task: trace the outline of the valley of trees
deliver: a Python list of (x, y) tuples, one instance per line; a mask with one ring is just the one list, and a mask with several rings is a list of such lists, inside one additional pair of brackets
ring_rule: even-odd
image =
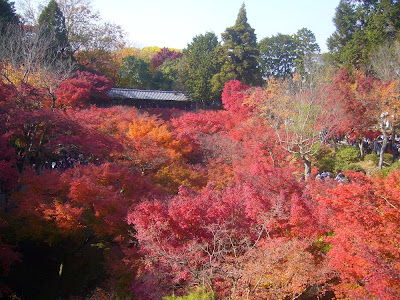
[[(11, 299), (400, 299), (400, 137), (400, 2), (396, 0), (340, 0), (333, 21), (337, 29), (327, 41), (329, 52), (322, 54), (311, 30), (303, 28), (292, 34), (278, 34), (258, 40), (242, 4), (235, 23), (218, 36), (211, 32), (195, 36), (185, 49), (128, 47), (121, 26), (104, 22), (88, 0), (51, 0), (37, 15), (27, 7), (23, 14), (17, 15), (13, 1), (0, 0), (0, 298)], [(198, 106), (192, 111), (152, 108), (146, 110), (125, 106), (100, 108), (90, 104), (92, 99), (105, 98), (112, 87), (185, 91)]]

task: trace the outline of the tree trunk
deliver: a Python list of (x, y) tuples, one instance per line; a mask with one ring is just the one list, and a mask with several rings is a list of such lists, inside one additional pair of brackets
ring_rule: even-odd
[(311, 161), (305, 156), (303, 156), (304, 168), (305, 166), (304, 172), (304, 176), (306, 180), (311, 174)]
[(334, 147), (335, 153), (338, 151), (338, 142), (337, 138), (334, 137), (330, 139), (330, 144), (331, 142), (333, 149)]
[(364, 145), (362, 140), (360, 140), (358, 144), (359, 146), (360, 151), (361, 159), (364, 159), (365, 154), (364, 149)]
[(52, 103), (51, 107), (52, 111), (54, 111), (56, 106), (55, 103), (56, 105), (56, 97), (53, 95), (51, 95), (52, 99)]
[(392, 146), (393, 162), (392, 160), (393, 164), (397, 159), (398, 155), (396, 143), (395, 137), (396, 139), (396, 128), (393, 124), (392, 129), (391, 138), (392, 142)]
[(387, 134), (385, 130), (382, 130), (383, 134), (383, 138), (382, 145), (380, 153), (379, 165), (379, 169), (383, 169), (384, 155), (388, 142), (388, 138)]

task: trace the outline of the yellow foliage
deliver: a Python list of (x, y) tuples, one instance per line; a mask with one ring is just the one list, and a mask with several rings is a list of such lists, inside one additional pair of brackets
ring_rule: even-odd
[[(161, 48), (157, 46), (153, 46), (149, 47), (145, 47), (139, 50), (138, 56), (145, 61), (150, 62), (151, 60), (162, 48)], [(180, 49), (172, 48), (167, 48), (172, 51), (181, 52), (181, 50)]]
[(217, 189), (221, 190), (227, 186), (231, 183), (234, 182), (234, 175), (233, 168), (229, 165), (218, 162), (214, 162), (214, 163), (209, 164), (207, 168), (208, 170), (208, 174), (209, 182), (211, 182)]
[(207, 182), (207, 178), (201, 170), (197, 170), (192, 167), (181, 162), (177, 163), (173, 163), (162, 168), (154, 175), (154, 181), (158, 186), (166, 191), (171, 194), (176, 194), (180, 186), (185, 186), (195, 190), (199, 190), (203, 188)]
[(153, 47), (145, 47), (141, 49), (139, 54), (140, 58), (141, 58), (146, 61), (150, 62), (153, 57), (161, 50), (161, 48), (156, 46), (151, 46)]
[(383, 100), (382, 107), (383, 112), (388, 112), (392, 121), (399, 122), (400, 120), (400, 80), (398, 79), (383, 84), (381, 89), (379, 89), (379, 97)]
[(155, 169), (169, 162), (179, 161), (183, 161), (183, 156), (191, 151), (191, 148), (183, 144), (174, 138), (172, 133), (168, 128), (168, 126), (153, 118), (143, 118), (134, 121), (130, 124), (127, 135), (131, 142), (135, 151), (134, 155), (136, 163), (141, 166), (142, 169)]
[(128, 56), (135, 56), (139, 55), (140, 51), (140, 49), (139, 48), (131, 47), (125, 47), (125, 48), (117, 50), (114, 53), (116, 57), (116, 61), (120, 64), (121, 64), (122, 59)]
[(139, 119), (130, 124), (128, 133), (129, 137), (133, 139), (148, 138), (156, 142), (157, 145), (170, 147), (177, 142), (173, 138), (172, 133), (170, 132), (165, 124), (163, 125), (158, 124), (155, 119)]
[(40, 75), (40, 72), (32, 73), (32, 71), (28, 73), (27, 69), (22, 66), (19, 68), (11, 67), (6, 65), (2, 68), (2, 72), (6, 75), (8, 80), (15, 85), (17, 85), (21, 82), (24, 82), (29, 84), (35, 87), (45, 87), (43, 80), (43, 76)]
[(267, 81), (267, 89), (257, 91), (250, 96), (248, 101), (256, 105), (261, 113), (261, 116), (267, 119), (267, 120), (271, 120), (270, 116), (278, 116), (282, 119), (285, 119), (291, 116), (294, 103), (288, 92), (289, 87), (287, 81), (282, 81), (273, 78)]

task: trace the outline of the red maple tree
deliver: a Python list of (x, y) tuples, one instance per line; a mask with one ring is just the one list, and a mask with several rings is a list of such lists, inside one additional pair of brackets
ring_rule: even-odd
[(84, 71), (78, 71), (73, 76), (66, 80), (61, 83), (56, 92), (57, 104), (58, 107), (82, 107), (86, 105), (91, 98), (102, 98), (106, 97), (105, 93), (111, 88), (112, 84), (113, 83), (104, 76)]

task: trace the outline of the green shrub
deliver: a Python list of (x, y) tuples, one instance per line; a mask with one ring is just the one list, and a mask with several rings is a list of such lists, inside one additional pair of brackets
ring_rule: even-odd
[(341, 148), (337, 151), (335, 156), (336, 158), (335, 166), (335, 170), (347, 170), (349, 169), (351, 164), (360, 161), (361, 157), (360, 152), (358, 148), (353, 146), (347, 146), (342, 148)]
[(319, 236), (316, 241), (317, 242), (314, 242), (313, 246), (317, 249), (325, 254), (329, 252), (329, 251), (332, 247), (333, 246), (329, 243), (324, 240), (326, 240), (326, 236)]
[(337, 162), (336, 160), (335, 166), (335, 170), (334, 170), (335, 172), (339, 170), (347, 170), (349, 166), (349, 164), (344, 162)]
[(326, 145), (322, 145), (314, 156), (315, 161), (314, 164), (320, 171), (328, 171), (333, 172), (335, 168), (334, 151), (334, 149)]
[(334, 172), (335, 168), (335, 160), (332, 158), (326, 158), (316, 161), (315, 166), (321, 171), (325, 171)]
[(400, 161), (397, 161), (388, 167), (383, 168), (379, 173), (385, 178), (394, 170), (400, 170)]
[(197, 287), (197, 289), (184, 296), (177, 296), (173, 295), (171, 296), (163, 297), (163, 300), (212, 300), (216, 299), (214, 293), (208, 293), (204, 287)]
[(353, 163), (351, 164), (349, 164), (346, 169), (347, 170), (353, 170), (353, 171), (366, 173), (366, 172), (360, 165)]
[[(369, 154), (364, 157), (364, 161), (371, 161), (376, 165), (378, 166), (380, 157), (378, 155), (371, 153), (373, 154)], [(385, 165), (389, 165), (392, 164), (393, 160), (393, 155), (389, 153), (384, 153), (384, 163)]]
[(379, 171), (378, 165), (373, 162), (374, 161), (368, 160), (366, 161), (361, 161), (357, 163), (358, 165), (364, 169), (367, 173), (367, 174), (374, 175), (372, 174), (377, 174)]
[(373, 153), (365, 155), (364, 160), (365, 161), (372, 161), (377, 167), (379, 163), (379, 156)]
[(393, 155), (389, 153), (384, 153), (384, 163), (389, 164), (387, 165), (391, 165), (393, 161)]
[(352, 163), (360, 161), (361, 158), (360, 151), (357, 147), (351, 146), (347, 146), (349, 147), (344, 147), (338, 150), (336, 154), (336, 160), (341, 163)]

